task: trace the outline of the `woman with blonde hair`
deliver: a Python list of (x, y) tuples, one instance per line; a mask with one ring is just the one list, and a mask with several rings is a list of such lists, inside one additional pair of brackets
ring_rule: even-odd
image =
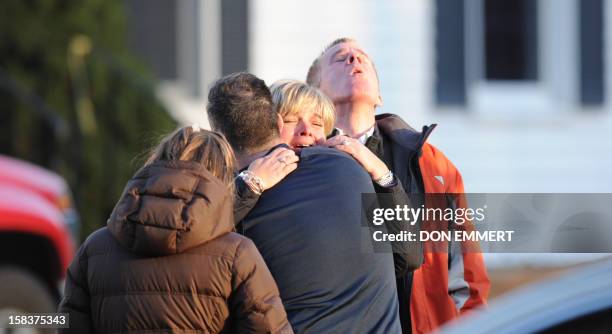
[[(336, 148), (350, 155), (365, 168), (376, 185), (387, 188), (394, 192), (403, 192), (401, 186), (393, 179), (388, 180), (384, 177), (389, 174), (389, 169), (383, 161), (362, 144), (357, 141), (348, 141), (339, 136), (326, 140), (334, 131), (335, 115), (335, 108), (330, 99), (318, 89), (303, 82), (295, 80), (280, 80), (271, 85), (272, 100), (279, 115), (283, 120), (284, 124), (280, 134), (281, 140), (298, 153), (304, 148), (317, 145), (324, 145)], [(236, 222), (242, 220), (256, 203), (259, 195), (276, 184), (297, 167), (298, 156), (287, 155), (282, 159), (283, 163), (279, 164), (278, 154), (271, 153), (252, 162), (248, 168), (240, 174), (241, 178), (237, 184), (238, 195), (235, 212)], [(287, 170), (286, 165), (293, 167)], [(282, 153), (282, 148), (276, 150)]]
[[(350, 155), (370, 174), (376, 192), (388, 194), (379, 198), (382, 206), (388, 208), (404, 207), (412, 204), (402, 186), (383, 161), (358, 140), (339, 135), (326, 140), (334, 131), (335, 111), (333, 103), (320, 90), (303, 82), (292, 80), (276, 81), (271, 87), (272, 100), (284, 124), (280, 134), (281, 140), (297, 152), (309, 146), (322, 145), (333, 147)], [(278, 183), (289, 173), (297, 168), (298, 157), (288, 156), (281, 158), (274, 152), (253, 161), (237, 181), (237, 198), (234, 212), (237, 225), (242, 230), (241, 222), (255, 206), (262, 192)], [(400, 278), (419, 266), (422, 261), (422, 252), (420, 244), (416, 242), (392, 242), (391, 246), (393, 251), (396, 276)], [(388, 232), (397, 234), (403, 232), (402, 224), (388, 224)], [(419, 229), (417, 224), (406, 229), (413, 233), (418, 233)]]
[(281, 80), (274, 83), (271, 87), (272, 99), (279, 115), (283, 118), (284, 124), (281, 134), (281, 139), (293, 148), (297, 149), (323, 143), (326, 137), (331, 134), (334, 128), (335, 116), (335, 111), (333, 103), (318, 89), (300, 81), (292, 80)]
[(233, 206), (234, 154), (223, 136), (195, 125), (179, 129), (165, 138), (153, 151), (144, 165), (127, 184), (105, 227), (95, 232), (83, 243), (68, 270), (64, 297), (58, 310), (70, 314), (70, 328), (61, 329), (60, 333), (102, 333), (161, 332), (168, 333), (205, 332), (292, 333), (275, 283), (259, 252), (250, 240), (234, 233)]

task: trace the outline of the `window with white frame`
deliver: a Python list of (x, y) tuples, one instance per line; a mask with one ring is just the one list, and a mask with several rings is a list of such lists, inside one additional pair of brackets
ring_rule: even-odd
[(604, 91), (603, 33), (604, 29), (603, 0), (436, 0), (436, 60), (435, 101), (440, 106), (459, 106), (480, 113), (522, 113), (543, 114), (575, 109), (580, 105), (597, 106), (603, 104), (605, 96)]

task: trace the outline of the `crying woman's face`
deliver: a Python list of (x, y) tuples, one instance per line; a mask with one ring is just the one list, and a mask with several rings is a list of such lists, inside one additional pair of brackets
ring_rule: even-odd
[(283, 117), (284, 125), (281, 132), (281, 139), (293, 148), (299, 150), (303, 148), (323, 143), (326, 138), (324, 128), (324, 123), (321, 114), (313, 110), (302, 110), (297, 113), (289, 114)]

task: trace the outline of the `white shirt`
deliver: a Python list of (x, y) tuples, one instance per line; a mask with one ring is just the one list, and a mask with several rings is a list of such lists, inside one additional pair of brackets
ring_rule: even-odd
[[(365, 145), (366, 142), (368, 138), (369, 138), (373, 135), (374, 131), (374, 124), (371, 128), (358, 138), (357, 139), (361, 144)], [(341, 129), (337, 128), (336, 129), (339, 135), (346, 135)]]

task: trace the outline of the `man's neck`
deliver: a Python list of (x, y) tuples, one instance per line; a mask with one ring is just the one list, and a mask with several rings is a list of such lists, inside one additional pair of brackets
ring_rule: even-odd
[(246, 152), (244, 153), (236, 152), (236, 156), (239, 168), (237, 169), (242, 169), (249, 166), (253, 161), (263, 156), (273, 147), (282, 143), (279, 137), (278, 139), (275, 139), (269, 143), (256, 150), (256, 153), (250, 153)]
[(358, 138), (371, 129), (375, 122), (375, 108), (370, 104), (349, 103), (335, 104), (336, 112), (336, 122), (335, 126), (341, 130), (345, 134), (353, 138)]

